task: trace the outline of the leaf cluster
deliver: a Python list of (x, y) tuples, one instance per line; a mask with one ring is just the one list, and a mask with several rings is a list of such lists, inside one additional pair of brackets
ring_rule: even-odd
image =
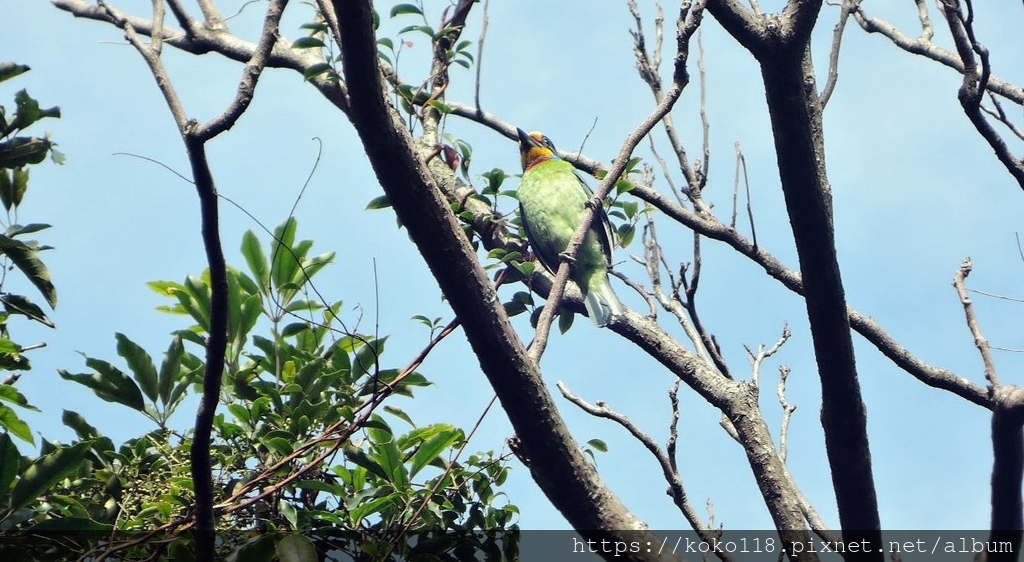
[[(258, 537), (234, 534), (221, 545), (225, 559), (271, 560), (286, 551), (309, 552), (346, 545), (358, 552), (429, 552), (441, 559), (455, 559), (456, 553), (505, 543), (477, 531), (514, 529), (518, 510), (498, 490), (508, 476), (505, 458), (486, 453), (459, 458), (466, 442), (466, 432), (445, 422), (419, 427), (403, 409), (383, 401), (394, 394), (412, 397), (414, 388), (431, 384), (421, 373), (390, 367), (384, 356), (388, 339), (345, 329), (342, 302), (324, 303), (311, 282), (334, 258), (333, 252), (312, 255), (313, 241), (297, 239), (298, 222), (291, 218), (277, 228), (266, 247), (253, 232), (246, 232), (240, 245), (248, 271), (229, 268), (229, 345), (220, 410), (215, 417), (212, 442), (221, 527), (227, 531), (263, 531)], [(131, 532), (180, 525), (191, 512), (193, 491), (189, 469), (190, 431), (176, 431), (171, 420), (178, 407), (200, 391), (210, 310), (210, 276), (206, 273), (179, 282), (157, 281), (149, 286), (172, 302), (159, 310), (188, 318), (192, 325), (174, 332), (159, 365), (145, 349), (122, 333), (115, 334), (118, 363), (86, 356), (86, 373), (59, 372), (62, 378), (85, 386), (102, 399), (138, 412), (156, 428), (118, 447), (76, 412), (64, 411), (63, 421), (78, 437), (69, 447), (46, 442), (36, 459), (20, 456), (6, 433), (0, 436), (0, 499), (7, 508), (0, 516), (0, 530)], [(193, 552), (190, 538), (172, 540), (154, 559), (168, 559)], [(356, 533), (360, 540), (346, 542), (332, 533), (339, 530)], [(98, 543), (85, 540), (80, 547), (93, 549)], [(396, 421), (409, 427), (404, 432), (393, 426)]]

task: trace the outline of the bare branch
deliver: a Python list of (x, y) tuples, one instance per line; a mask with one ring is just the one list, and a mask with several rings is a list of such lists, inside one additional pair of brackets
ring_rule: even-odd
[(612, 269), (608, 271), (608, 273), (618, 278), (640, 295), (648, 304), (651, 317), (656, 317), (657, 313), (657, 304), (654, 298), (643, 286), (643, 285), (633, 280), (622, 272)]
[[(919, 55), (940, 63), (963, 74), (964, 66), (960, 58), (953, 53), (931, 42), (930, 29), (930, 21), (926, 29), (927, 35), (916, 39), (911, 38), (887, 21), (867, 15), (863, 8), (859, 7), (853, 14), (856, 21), (867, 33), (878, 33), (889, 39), (894, 45), (910, 53)], [(1018, 104), (1024, 105), (1024, 89), (991, 75), (986, 85), (988, 90)]]
[(1001, 387), (988, 342), (983, 335), (973, 308), (973, 303), (965, 286), (965, 280), (972, 270), (972, 263), (969, 257), (963, 260), (954, 278), (954, 286), (963, 306), (968, 327), (974, 339), (975, 344), (981, 355), (984, 366), (986, 378), (994, 388)]
[[(648, 186), (634, 184), (630, 194), (650, 204), (673, 220), (709, 238), (726, 243), (739, 253), (764, 268), (767, 274), (795, 293), (803, 295), (803, 281), (800, 273), (788, 268), (776, 257), (744, 236), (735, 229), (719, 221), (712, 215), (691, 211)], [(980, 406), (991, 409), (992, 402), (984, 388), (946, 369), (930, 365), (912, 353), (892, 337), (876, 320), (852, 308), (847, 308), (851, 327), (866, 339), (899, 367), (927, 385), (948, 391)], [(512, 140), (518, 139), (515, 126), (491, 113), (477, 110), (469, 105), (451, 100), (446, 100), (453, 114), (480, 123)], [(606, 169), (598, 160), (583, 155), (560, 152), (560, 156), (587, 174), (594, 175)]]
[[(653, 455), (662, 469), (664, 478), (668, 484), (668, 493), (691, 527), (705, 543), (712, 543), (721, 536), (720, 532), (705, 528), (688, 498), (680, 475), (674, 467), (674, 462), (650, 435), (645, 433), (624, 415), (615, 411), (602, 401), (593, 406), (571, 392), (563, 381), (557, 381), (557, 387), (565, 398), (590, 415), (613, 421), (625, 429)], [(720, 559), (724, 561), (734, 560), (728, 552), (716, 552)]]
[(160, 58), (159, 53), (142, 43), (132, 23), (127, 18), (114, 8), (101, 0), (95, 8), (103, 11), (108, 17), (110, 22), (122, 29), (127, 40), (133, 45), (143, 58), (150, 70), (180, 132), (184, 134), (187, 125), (188, 119), (182, 103)]
[(163, 31), (165, 8), (163, 0), (152, 0), (153, 8), (153, 32), (150, 43), (150, 47), (158, 56), (162, 53)]
[(688, 55), (688, 42), (700, 24), (703, 11), (703, 3), (699, 2), (693, 6), (689, 17), (686, 3), (680, 11), (677, 39), (678, 50), (676, 56), (673, 83), (662, 100), (651, 113), (633, 132), (628, 135), (613, 164), (591, 199), (575, 234), (563, 253), (561, 262), (545, 307), (538, 320), (535, 337), (529, 349), (531, 358), (536, 362), (542, 356), (547, 344), (551, 324), (560, 304), (569, 276), (572, 261), (582, 244), (598, 209), (602, 208), (603, 202), (623, 173), (633, 151), (639, 143), (661, 119), (666, 116), (678, 99), (688, 82), (685, 66)]
[(748, 346), (744, 346), (748, 354), (748, 360), (750, 361), (752, 369), (752, 381), (755, 387), (759, 385), (760, 369), (764, 360), (772, 356), (780, 350), (783, 345), (787, 342), (791, 335), (788, 325), (784, 325), (782, 335), (771, 348), (766, 349), (763, 344), (758, 346), (758, 352), (754, 353)]
[(993, 109), (981, 104), (980, 109), (991, 116), (995, 118), (1005, 126), (1016, 136), (1020, 139), (1024, 141), (1024, 130), (1018, 127), (1014, 123), (1010, 121), (997, 97), (989, 91), (989, 97), (993, 104)]
[(220, 15), (219, 11), (213, 1), (214, 0), (196, 0), (205, 18), (205, 27), (215, 31), (226, 31), (227, 29), (223, 19)]
[(786, 462), (788, 454), (788, 434), (791, 418), (797, 407), (789, 403), (786, 397), (786, 383), (791, 370), (787, 365), (779, 365), (779, 371), (780, 377), (777, 389), (777, 394), (783, 413), (780, 432), (780, 441), (779, 454), (781, 459)]
[(687, 314), (686, 308), (679, 297), (678, 287), (673, 280), (671, 289), (672, 297), (664, 290), (661, 275), (661, 265), (666, 262), (663, 256), (661, 247), (658, 241), (653, 217), (648, 215), (642, 236), (645, 252), (645, 264), (648, 275), (652, 282), (652, 291), (659, 304), (675, 317), (694, 346), (697, 355), (710, 364), (714, 364), (709, 350), (699, 332)]
[[(179, 23), (187, 30), (163, 28), (163, 42), (183, 51), (195, 54), (217, 53), (229, 59), (248, 64), (255, 51), (256, 45), (226, 33), (209, 30), (191, 20), (191, 27), (181, 24), (179, 17)], [(272, 68), (287, 68), (302, 73), (311, 66), (323, 62), (322, 58), (311, 50), (293, 49), (279, 41), (272, 49), (265, 66)], [(347, 86), (344, 82), (332, 80), (323, 75), (308, 80), (332, 104), (346, 114), (349, 110)], [(56, 7), (75, 16), (115, 24), (113, 17), (100, 6), (91, 5), (81, 0), (50, 0)], [(138, 35), (152, 36), (154, 28), (152, 21), (134, 16), (123, 16)], [(167, 0), (167, 5), (177, 17), (175, 7), (181, 0)]]
[(915, 0), (918, 11), (918, 15), (922, 30), (921, 39), (925, 41), (931, 41), (934, 35), (934, 29), (931, 23), (926, 0)]
[(474, 101), (477, 109), (481, 109), (480, 98), (480, 91), (482, 62), (484, 46), (489, 23), (489, 6), (490, 0), (484, 0), (483, 17), (480, 34), (477, 45), (477, 54), (475, 68)]
[(941, 0), (939, 4), (947, 21), (963, 66), (963, 81), (958, 94), (959, 100), (968, 118), (994, 151), (1000, 161), (1016, 180), (1020, 187), (1024, 190), (1024, 161), (1014, 155), (999, 134), (987, 120), (981, 109), (981, 103), (991, 78), (991, 69), (988, 50), (977, 40), (973, 27), (973, 3), (969, 0), (964, 0), (968, 9), (966, 16), (961, 9), (959, 0)]
[(196, 130), (194, 134), (202, 140), (209, 140), (230, 129), (250, 105), (258, 81), (265, 67), (268, 58), (279, 38), (279, 23), (288, 0), (271, 0), (268, 6), (259, 40), (251, 58), (245, 67), (234, 99), (221, 114)]
[(838, 71), (839, 57), (842, 40), (847, 22), (852, 12), (856, 10), (859, 5), (861, 0), (842, 0), (840, 7), (840, 13), (838, 22), (834, 28), (833, 35), (833, 40), (829, 60), (829, 68), (827, 81), (820, 95), (822, 108), (826, 106), (835, 88), (838, 78)]
[(680, 388), (680, 381), (676, 380), (668, 392), (672, 414), (671, 421), (669, 425), (669, 436), (666, 443), (666, 455), (668, 458), (670, 466), (673, 472), (678, 472), (677, 461), (678, 427), (680, 416), (678, 393)]
[[(700, 241), (702, 236), (694, 231), (693, 258), (692, 273), (688, 285), (685, 290), (685, 306), (693, 327), (700, 339), (700, 344), (707, 352), (719, 372), (728, 378), (732, 378), (727, 364), (712, 334), (704, 327), (697, 309), (696, 300), (696, 295), (699, 283), (702, 264), (701, 246)], [(678, 287), (675, 287), (674, 296), (679, 299)]]
[(339, 40), (352, 103), (359, 110), (348, 113), (361, 139), (378, 178), (394, 208), (462, 323), (469, 341), (518, 436), (517, 452), (527, 459), (532, 476), (550, 500), (585, 537), (604, 531), (606, 537), (625, 537), (619, 534), (628, 530), (656, 540), (607, 488), (579, 449), (558, 413), (535, 362), (530, 359), (511, 325), (490, 280), (439, 187), (417, 153), (414, 142), (398, 113), (386, 102), (373, 27), (373, 10), (368, 0), (332, 0), (341, 30)]

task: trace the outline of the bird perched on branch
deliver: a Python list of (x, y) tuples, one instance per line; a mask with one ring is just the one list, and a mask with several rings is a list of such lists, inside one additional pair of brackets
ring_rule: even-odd
[[(565, 250), (582, 221), (587, 205), (593, 193), (571, 164), (558, 156), (550, 139), (538, 132), (527, 133), (518, 128), (519, 143), (523, 173), (518, 193), (521, 219), (531, 248), (543, 266), (554, 275), (560, 265), (560, 256)], [(588, 315), (598, 327), (606, 326), (614, 315), (623, 315), (624, 308), (610, 284), (607, 272), (611, 260), (612, 238), (607, 216), (602, 206), (599, 210), (572, 264), (571, 277), (583, 294)]]

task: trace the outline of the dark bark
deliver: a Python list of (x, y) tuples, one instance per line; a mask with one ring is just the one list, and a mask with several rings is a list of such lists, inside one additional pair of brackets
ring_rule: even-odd
[[(516, 431), (518, 448), (536, 482), (552, 503), (583, 536), (613, 538), (628, 529), (633, 540), (658, 540), (652, 535), (636, 535), (647, 527), (632, 515), (603, 483), (565, 427), (535, 363), (528, 359), (524, 346), (512, 328), (493, 287), (462, 230), (423, 162), (418, 158), (414, 143), (397, 113), (386, 102), (372, 26), (372, 8), (367, 1), (333, 1), (341, 30), (340, 44), (352, 110), (349, 115), (361, 139), (378, 178), (402, 222), (424, 258), (464, 328), (467, 338)], [(656, 559), (655, 553), (638, 553), (635, 559)]]
[(866, 425), (866, 413), (858, 381), (847, 307), (835, 248), (831, 192), (826, 173), (822, 115), (810, 52), (810, 33), (821, 2), (792, 0), (782, 14), (754, 17), (764, 25), (759, 29), (748, 22), (753, 17), (745, 8), (726, 1), (710, 2), (708, 8), (735, 38), (748, 48), (761, 65), (782, 187), (797, 250), (806, 305), (822, 390), (822, 422), (844, 540), (848, 542), (868, 541), (871, 552), (857, 555), (858, 559), (883, 561), (879, 518)]
[(228, 285), (225, 260), (219, 236), (219, 211), (216, 187), (206, 158), (204, 141), (187, 132), (183, 135), (191, 166), (193, 178), (200, 201), (202, 237), (210, 272), (211, 292), (211, 304), (210, 327), (206, 347), (206, 365), (203, 381), (203, 391), (197, 412), (192, 445), (190, 452), (191, 469), (196, 501), (196, 526), (199, 544), (197, 551), (200, 560), (213, 560), (215, 519), (213, 505), (213, 488), (210, 443), (213, 422), (219, 398), (225, 361), (228, 326)]
[(991, 487), (991, 526), (989, 545), (996, 545), (1005, 541), (1013, 545), (1008, 552), (991, 552), (988, 556), (988, 562), (1014, 562), (1019, 559), (1024, 531), (1024, 507), (1022, 503), (1022, 487), (1024, 483), (1024, 419), (1024, 388), (1009, 386), (994, 390), (996, 405), (992, 417), (993, 467)]

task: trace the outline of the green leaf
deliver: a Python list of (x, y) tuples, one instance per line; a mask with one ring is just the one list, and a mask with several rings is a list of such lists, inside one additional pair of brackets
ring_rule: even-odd
[(445, 451), (461, 438), (462, 432), (456, 428), (452, 428), (435, 435), (426, 440), (417, 450), (413, 456), (409, 472), (410, 477), (414, 477), (421, 469), (429, 464), (439, 457), (441, 453)]
[(393, 415), (404, 421), (414, 428), (416, 427), (416, 425), (408, 414), (403, 410), (395, 406), (385, 405), (383, 408), (385, 412)]
[(172, 390), (181, 370), (181, 360), (184, 354), (183, 343), (181, 337), (176, 335), (172, 340), (163, 358), (158, 375), (158, 394), (163, 404), (170, 405), (171, 394)]
[(51, 225), (42, 223), (29, 223), (31, 224), (24, 225), (12, 224), (7, 230), (7, 235), (12, 237), (35, 232), (51, 228)]
[(262, 291), (265, 295), (269, 295), (270, 287), (270, 274), (268, 262), (259, 240), (250, 229), (244, 233), (242, 241), (241, 252), (251, 272)]
[(635, 185), (633, 182), (627, 179), (623, 178), (618, 180), (615, 185), (617, 195), (630, 192), (634, 189)]
[(369, 501), (359, 505), (350, 511), (350, 515), (353, 526), (358, 526), (363, 519), (379, 511), (388, 504), (400, 498), (400, 494), (393, 493), (386, 496)]
[(106, 523), (101, 523), (86, 517), (61, 517), (43, 520), (29, 528), (29, 533), (58, 533), (71, 534), (83, 532), (100, 532), (107, 533), (114, 530), (114, 526)]
[(398, 32), (400, 35), (406, 33), (410, 31), (418, 31), (426, 35), (431, 38), (434, 38), (435, 33), (432, 27), (425, 25), (411, 25), (404, 28)]
[(635, 235), (635, 226), (631, 224), (623, 224), (617, 229), (618, 243), (622, 248), (626, 248), (632, 241)]
[(14, 207), (18, 207), (21, 203), (26, 192), (30, 174), (30, 170), (28, 168), (21, 167), (14, 169), (13, 174), (12, 199), (12, 203)]
[(270, 533), (261, 533), (246, 541), (240, 546), (226, 557), (226, 562), (272, 562), (275, 554), (274, 534)]
[(38, 257), (38, 245), (34, 242), (26, 243), (0, 234), (0, 252), (8, 256), (14, 264), (44, 296), (51, 308), (56, 306), (57, 298), (56, 289), (52, 283), (49, 271)]
[(587, 441), (587, 444), (595, 450), (604, 453), (608, 452), (608, 446), (603, 440), (599, 439), (592, 439)]
[(299, 534), (290, 534), (281, 539), (277, 546), (276, 551), (281, 562), (317, 562), (319, 557), (313, 544), (310, 539), (303, 535)]
[(19, 418), (14, 410), (0, 403), (0, 426), (18, 438), (34, 445), (34, 437), (28, 424)]
[(0, 302), (3, 303), (5, 311), (9, 314), (22, 314), (51, 328), (55, 327), (54, 323), (45, 315), (40, 307), (31, 302), (27, 297), (19, 295), (7, 294), (0, 296)]
[[(279, 501), (278, 506), (279, 511), (283, 517), (287, 520), (292, 529), (299, 529), (297, 513), (295, 508), (286, 498), (282, 497)], [(277, 549), (280, 553), (280, 544)]]
[(123, 404), (140, 412), (144, 411), (145, 403), (141, 392), (137, 385), (121, 371), (104, 361), (88, 357), (86, 364), (97, 372), (90, 374), (73, 374), (62, 369), (57, 372), (64, 379), (73, 381), (92, 389), (97, 396), (107, 401)]
[(436, 109), (441, 113), (446, 115), (453, 112), (453, 108), (439, 100), (431, 100), (429, 103), (430, 106)]
[(6, 384), (0, 384), (0, 400), (14, 404), (33, 411), (40, 411), (39, 409), (29, 404), (26, 397), (18, 391), (19, 390), (12, 385)]
[(202, 278), (191, 276), (186, 278), (183, 286), (184, 290), (176, 295), (180, 303), (200, 326), (208, 333), (210, 322), (212, 292), (208, 282), (208, 270)]
[(404, 14), (410, 14), (423, 15), (423, 13), (417, 5), (406, 3), (398, 4), (393, 7), (390, 12), (390, 17), (395, 17)]
[(4, 205), (5, 210), (10, 211), (13, 201), (13, 185), (10, 172), (5, 167), (0, 167), (0, 201)]
[(66, 476), (75, 472), (80, 469), (80, 465), (91, 447), (89, 442), (80, 442), (71, 446), (59, 448), (35, 460), (24, 472), (11, 491), (9, 510), (13, 512), (29, 504), (52, 487)]
[(369, 202), (366, 207), (366, 210), (374, 210), (392, 207), (390, 201), (387, 195), (382, 195), (377, 197), (376, 197)]
[(322, 74), (333, 70), (333, 65), (326, 62), (319, 63), (315, 63), (304, 70), (303, 75), (304, 80), (308, 81)]
[(272, 437), (262, 440), (262, 443), (269, 449), (275, 453), (283, 457), (292, 453), (294, 449), (293, 450), (292, 442), (282, 437)]
[(5, 504), (10, 492), (11, 485), (20, 468), (21, 456), (7, 432), (0, 433), (0, 505)]
[(533, 274), (536, 267), (534, 262), (513, 262), (512, 265), (514, 267), (526, 278), (530, 278)]
[(271, 260), (271, 280), (278, 289), (283, 285), (291, 280), (300, 260), (304, 258), (303, 253), (297, 252), (293, 246), (297, 225), (297, 220), (291, 217), (275, 229), (272, 255)]
[(292, 45), (292, 49), (301, 49), (325, 47), (325, 43), (321, 40), (313, 37), (306, 36), (308, 37), (302, 37), (294, 41)]
[(53, 146), (53, 142), (45, 138), (20, 136), (0, 142), (0, 168), (18, 169), (24, 166), (38, 164), (45, 160), (47, 154)]
[(571, 327), (573, 323), (575, 315), (571, 312), (567, 311), (560, 311), (558, 318), (558, 328), (561, 334), (565, 334)]
[(379, 463), (367, 456), (365, 452), (353, 446), (345, 446), (344, 451), (346, 458), (358, 466), (362, 467), (381, 478), (389, 481), (390, 475), (383, 469)]
[(117, 341), (117, 354), (125, 359), (135, 379), (138, 383), (146, 397), (155, 403), (159, 393), (158, 376), (156, 368), (150, 355), (140, 346), (121, 333), (114, 333)]
[(13, 62), (0, 62), (0, 82), (13, 78), (30, 70), (30, 67), (26, 65), (17, 64)]

